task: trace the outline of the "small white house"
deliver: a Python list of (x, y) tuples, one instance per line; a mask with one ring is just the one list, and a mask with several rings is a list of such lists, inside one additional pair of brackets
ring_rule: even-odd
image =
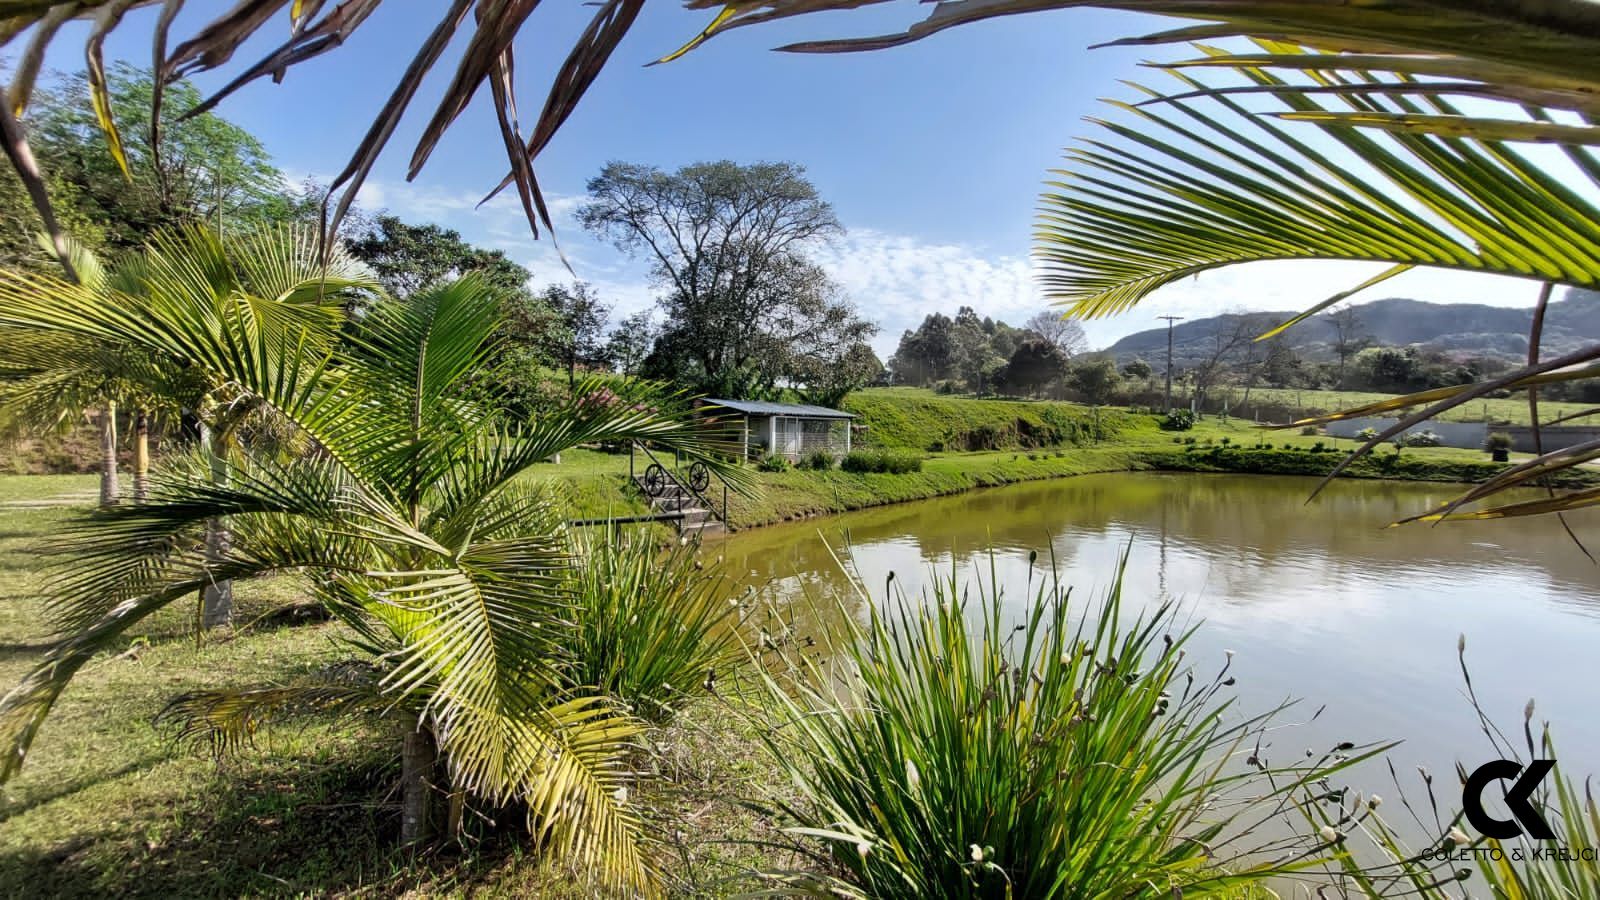
[(837, 456), (850, 452), (852, 414), (822, 406), (710, 398), (704, 401), (705, 407), (720, 415), (738, 430), (736, 435), (746, 458), (767, 455), (780, 455), (794, 461), (821, 449)]

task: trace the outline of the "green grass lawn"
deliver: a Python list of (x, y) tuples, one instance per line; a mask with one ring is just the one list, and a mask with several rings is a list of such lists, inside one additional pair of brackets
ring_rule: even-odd
[[(1025, 449), (926, 454), (923, 471), (901, 475), (796, 469), (758, 473), (755, 492), (729, 497), (729, 516), (735, 527), (746, 528), (811, 516), (951, 494), (975, 488), (1088, 473), (1186, 465), (1199, 459), (1179, 456), (1187, 439), (1194, 438), (1197, 450), (1221, 446), (1250, 447), (1264, 441), (1279, 449), (1321, 446), (1350, 451), (1358, 442), (1321, 435), (1301, 435), (1298, 429), (1267, 429), (1241, 419), (1209, 416), (1184, 433), (1161, 430), (1157, 416), (1118, 414), (1115, 435), (1100, 441), (1085, 437), (1082, 443)], [(539, 464), (525, 476), (551, 485), (567, 499), (573, 517), (629, 516), (648, 512), (639, 493), (628, 485), (628, 455), (576, 450), (563, 455), (562, 463)], [(1482, 451), (1454, 448), (1412, 448), (1405, 451), (1406, 466), (1393, 470), (1359, 469), (1366, 476), (1449, 479), (1448, 473), (1429, 470), (1428, 464), (1475, 464), (1488, 461)], [(920, 395), (935, 396), (915, 389), (889, 389), (870, 393), (905, 399), (916, 410), (908, 418), (926, 415)], [(878, 420), (872, 419), (865, 433), (873, 434)], [(940, 398), (942, 404), (975, 402)], [(1326, 453), (1323, 458), (1330, 467), (1337, 457)], [(1218, 464), (1212, 460), (1199, 468), (1214, 469)]]
[[(1309, 414), (1338, 411), (1388, 399), (1396, 395), (1369, 392), (1256, 388), (1251, 391), (1252, 401), (1259, 397), (1261, 402), (1274, 402), (1307, 410)], [(1461, 422), (1507, 422), (1524, 425), (1530, 423), (1526, 396), (1518, 395), (1510, 398), (1475, 400), (1449, 410), (1439, 417), (1440, 421)], [(1595, 403), (1540, 402), (1540, 416), (1543, 421), (1593, 408)], [(1576, 421), (1572, 424), (1591, 424), (1600, 420), (1600, 416)], [(1233, 395), (1242, 399), (1242, 392), (1236, 390)]]
[(0, 503), (50, 500), (65, 496), (80, 495), (91, 500), (98, 496), (99, 475), (90, 474), (86, 475), (63, 475), (47, 476), (25, 475), (0, 475)]

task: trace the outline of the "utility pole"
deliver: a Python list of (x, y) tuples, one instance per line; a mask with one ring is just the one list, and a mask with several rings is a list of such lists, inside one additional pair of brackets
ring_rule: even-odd
[(1156, 317), (1168, 321), (1166, 373), (1165, 384), (1165, 412), (1170, 415), (1172, 408), (1171, 400), (1173, 369), (1173, 329), (1174, 323), (1186, 317), (1168, 315)]

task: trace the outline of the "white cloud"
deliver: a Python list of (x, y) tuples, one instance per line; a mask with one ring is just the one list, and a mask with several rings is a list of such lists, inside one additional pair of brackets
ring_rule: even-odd
[[(952, 315), (963, 305), (1015, 325), (1049, 305), (1036, 284), (1034, 266), (1029, 258), (961, 244), (928, 242), (912, 235), (859, 227), (816, 252), (817, 259), (880, 331), (873, 344), (882, 357), (892, 352), (902, 332), (935, 311)], [(369, 210), (386, 209), (409, 221), (435, 223), (458, 230), (470, 242), (502, 250), (530, 270), (535, 285), (581, 279), (590, 282), (614, 309), (614, 319), (652, 306), (656, 292), (645, 260), (632, 259), (581, 231), (574, 214), (585, 198), (578, 194), (548, 194), (546, 200), (557, 228), (555, 238), (574, 270), (569, 273), (548, 234), (533, 240), (514, 190), (508, 189), (480, 208), (481, 193), (412, 183), (372, 180), (362, 187), (361, 204)], [(1106, 346), (1126, 334), (1163, 325), (1157, 317), (1169, 314), (1197, 318), (1232, 310), (1300, 310), (1358, 284), (1384, 268), (1383, 264), (1291, 261), (1246, 264), (1215, 270), (1166, 286), (1126, 314), (1084, 322), (1092, 346)], [(1437, 269), (1418, 269), (1374, 287), (1352, 302), (1402, 296), (1437, 302), (1469, 302), (1505, 306), (1531, 305), (1539, 285), (1535, 281)]]
[(962, 245), (926, 243), (910, 236), (891, 234), (870, 229), (857, 229), (817, 254), (818, 260), (847, 292), (864, 314), (878, 323), (882, 329), (874, 343), (881, 357), (893, 351), (903, 330), (916, 327), (926, 315), (938, 311), (953, 315), (962, 305), (971, 306), (981, 314), (1010, 321), (1022, 320), (1044, 306), (1032, 276), (1032, 267), (1028, 259), (1003, 255), (987, 256)]

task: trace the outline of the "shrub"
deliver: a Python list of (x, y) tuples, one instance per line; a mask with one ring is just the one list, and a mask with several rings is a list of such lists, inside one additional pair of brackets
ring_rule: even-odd
[(571, 690), (601, 690), (631, 706), (633, 714), (650, 721), (662, 721), (705, 686), (709, 672), (725, 669), (743, 656), (738, 643), (737, 621), (740, 608), (727, 602), (727, 584), (715, 566), (704, 567), (695, 547), (677, 544), (664, 556), (647, 532), (636, 532), (609, 539), (603, 530), (574, 529), (574, 562), (566, 577), (574, 605), (572, 635), (564, 643), (570, 651), (569, 666), (563, 670)]
[(885, 451), (884, 456), (885, 471), (895, 474), (906, 474), (921, 471), (923, 466), (923, 458), (918, 454), (900, 451)]
[(817, 471), (823, 471), (831, 469), (834, 464), (834, 456), (826, 450), (816, 450), (804, 457), (800, 464), (801, 468)]
[(1514, 442), (1511, 436), (1505, 432), (1491, 432), (1487, 436), (1484, 443), (1484, 450), (1491, 452), (1497, 450), (1502, 450), (1509, 451), (1513, 446)]
[(840, 468), (845, 471), (859, 473), (877, 473), (904, 474), (921, 470), (924, 461), (920, 455), (912, 452), (884, 450), (851, 451), (840, 463)]
[(787, 471), (791, 468), (791, 464), (784, 456), (775, 454), (770, 454), (761, 458), (757, 465), (758, 470), (765, 472), (782, 472)]
[(1357, 432), (1356, 437), (1363, 441), (1368, 441), (1377, 437), (1378, 432), (1375, 428), (1367, 427)]
[[(794, 679), (766, 676), (767, 747), (798, 798), (784, 806), (801, 836), (827, 844), (827, 872), (774, 874), (785, 890), (810, 896), (1016, 898), (1201, 896), (1227, 887), (1230, 895), (1301, 866), (1328, 863), (1341, 849), (1298, 818), (1303, 807), (1335, 789), (1324, 780), (1343, 765), (1334, 751), (1268, 768), (1245, 758), (1274, 717), (1234, 715), (1228, 667), (1184, 663), (1190, 632), (1178, 632), (1171, 605), (1147, 613), (1122, 609), (1120, 576), (1097, 610), (1068, 612), (1066, 588), (1046, 574), (1030, 604), (1003, 605), (994, 585), (960, 586), (951, 575), (918, 602), (898, 595), (867, 607), (871, 619), (864, 626), (847, 617), (849, 631), (838, 647), (852, 676), (847, 683), (813, 657), (790, 658)], [(1268, 822), (1288, 833), (1270, 854), (1249, 855), (1257, 840), (1215, 840)], [(1338, 751), (1358, 759), (1367, 754), (1342, 743)]]
[(841, 471), (857, 473), (866, 473), (875, 471), (875, 461), (879, 454), (872, 451), (856, 450), (845, 455), (840, 464)]
[(1302, 426), (1299, 433), (1303, 436), (1318, 436), (1321, 432), (1320, 427), (1315, 425)]
[(1232, 444), (1231, 438), (1227, 436), (1224, 436), (1219, 439), (1218, 443), (1223, 446), (1228, 446)]
[(958, 394), (962, 392), (962, 386), (958, 381), (946, 379), (935, 382), (933, 389), (937, 394), (946, 395)]
[(1195, 413), (1187, 409), (1174, 409), (1163, 418), (1160, 427), (1165, 430), (1180, 431), (1192, 429), (1196, 421)]
[(1311, 448), (1312, 452), (1322, 452), (1325, 446), (1324, 442), (1318, 441), (1313, 444)]
[(1441, 439), (1431, 429), (1402, 435), (1397, 442), (1398, 446), (1415, 447), (1434, 447), (1441, 446)]

